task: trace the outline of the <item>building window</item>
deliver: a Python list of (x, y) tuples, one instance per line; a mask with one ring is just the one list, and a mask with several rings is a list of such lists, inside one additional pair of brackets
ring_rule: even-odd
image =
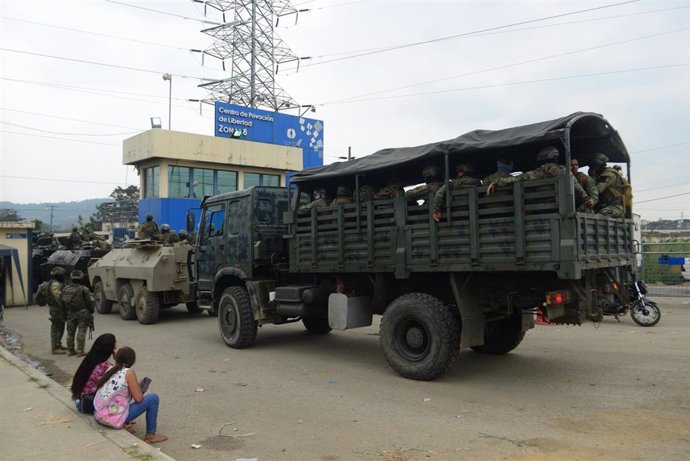
[(159, 197), (160, 168), (158, 166), (144, 169), (144, 198), (150, 198)]
[(246, 189), (253, 186), (280, 186), (280, 175), (274, 175), (254, 173), (244, 173), (244, 188)]
[(233, 171), (220, 171), (220, 169), (217, 173), (217, 194), (237, 191), (237, 172)]
[(206, 169), (200, 169), (196, 168), (192, 170), (193, 182), (193, 198), (201, 198), (205, 196), (210, 196), (214, 195), (214, 170)]
[(168, 197), (173, 198), (188, 198), (190, 195), (190, 168), (177, 166), (168, 166)]

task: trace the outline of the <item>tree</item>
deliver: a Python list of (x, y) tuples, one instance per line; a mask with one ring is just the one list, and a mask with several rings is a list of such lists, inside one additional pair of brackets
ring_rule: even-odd
[(45, 226), (45, 224), (41, 219), (37, 218), (34, 219), (30, 221), (34, 223), (34, 231), (39, 232), (43, 231)]
[(102, 224), (106, 222), (118, 224), (124, 226), (130, 223), (136, 223), (138, 219), (139, 188), (136, 186), (129, 186), (125, 188), (119, 186), (109, 195), (115, 202), (105, 202), (97, 206), (97, 211), (89, 217), (89, 222), (98, 230), (102, 229)]

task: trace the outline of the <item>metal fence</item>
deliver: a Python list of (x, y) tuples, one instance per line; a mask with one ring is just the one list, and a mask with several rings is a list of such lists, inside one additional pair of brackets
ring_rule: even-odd
[(642, 243), (642, 253), (641, 268), (639, 276), (648, 286), (650, 295), (681, 297), (690, 297), (690, 280), (686, 280), (685, 277), (690, 278), (690, 268), (683, 274), (681, 261), (685, 258), (690, 258), (690, 239), (671, 239), (667, 241)]

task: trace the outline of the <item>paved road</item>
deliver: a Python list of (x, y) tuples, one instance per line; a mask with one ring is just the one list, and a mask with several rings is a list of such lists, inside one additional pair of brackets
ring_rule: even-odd
[[(398, 377), (388, 366), (380, 350), (376, 326), (321, 336), (308, 336), (300, 324), (262, 327), (254, 348), (232, 351), (221, 342), (214, 317), (189, 315), (181, 306), (163, 313), (159, 324), (147, 326), (121, 320), (118, 314), (96, 315), (96, 333), (115, 332), (120, 345), (130, 345), (138, 351), (137, 373), (154, 379), (150, 389), (161, 396), (159, 431), (171, 437), (161, 445), (162, 451), (179, 460), (255, 458), (262, 460), (457, 460), (551, 460), (690, 459), (690, 307), (684, 299), (658, 298), (664, 316), (655, 328), (638, 327), (627, 317), (619, 324), (608, 318), (598, 326), (537, 326), (515, 352), (498, 358), (465, 351), (447, 374), (435, 382), (417, 382)], [(49, 355), (49, 321), (46, 307), (6, 309), (4, 323), (21, 337), (23, 352), (43, 364), (58, 382), (68, 382), (79, 361), (75, 358)]]

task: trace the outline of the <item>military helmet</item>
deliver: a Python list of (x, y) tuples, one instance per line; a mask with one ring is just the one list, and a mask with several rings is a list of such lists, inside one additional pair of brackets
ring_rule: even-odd
[(433, 165), (428, 165), (422, 169), (422, 177), (426, 179), (435, 177), (439, 175), (438, 169)]
[(76, 281), (80, 280), (84, 277), (84, 273), (82, 271), (78, 270), (73, 270), (70, 275), (70, 279), (74, 281)]
[(338, 186), (336, 191), (336, 195), (339, 196), (347, 196), (351, 195), (351, 193), (348, 187), (344, 186)]
[(462, 163), (457, 165), (455, 169), (456, 173), (463, 172), (467, 174), (471, 174), (475, 173), (475, 169), (474, 168), (471, 164), (466, 163)]
[(148, 221), (152, 221), (153, 219), (153, 214), (151, 213), (147, 213), (146, 216), (146, 220)]
[(63, 276), (65, 273), (66, 272), (64, 268), (60, 266), (56, 266), (50, 271), (50, 275), (53, 276)]
[(607, 156), (601, 153), (595, 153), (591, 159), (589, 161), (589, 166), (591, 167), (598, 168), (606, 164), (609, 160)]
[(560, 155), (558, 149), (552, 146), (548, 146), (541, 149), (538, 153), (536, 159), (538, 163), (543, 163), (551, 161), (556, 161)]
[(170, 231), (170, 227), (169, 224), (166, 223), (161, 226), (161, 231), (164, 232), (168, 232)]
[(183, 229), (181, 229), (178, 233), (179, 236), (184, 236), (188, 235), (188, 234), (187, 230)]
[(73, 232), (78, 232), (78, 227), (74, 226), (72, 229)]

